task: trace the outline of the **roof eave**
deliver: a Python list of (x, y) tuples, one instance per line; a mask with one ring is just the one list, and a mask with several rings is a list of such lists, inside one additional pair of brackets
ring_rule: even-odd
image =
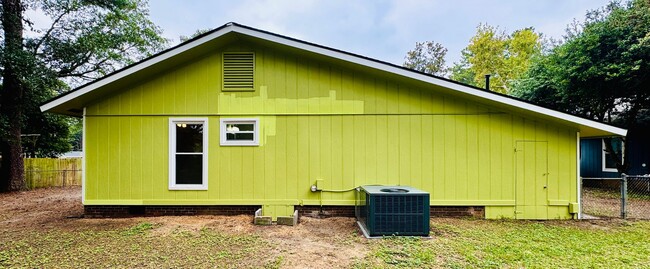
[(139, 62), (119, 70), (109, 75), (91, 82), (64, 94), (60, 95), (41, 105), (39, 109), (43, 112), (52, 111), (63, 104), (86, 94), (96, 89), (103, 87), (132, 74), (166, 60), (176, 55), (192, 49), (214, 39), (233, 31), (235, 26), (232, 22), (216, 29), (209, 33), (189, 42), (182, 43), (177, 46)]
[(51, 100), (40, 107), (42, 112), (51, 111), (68, 102), (95, 90), (170, 58), (180, 53), (190, 50), (207, 42), (231, 32), (235, 32), (272, 42), (326, 56), (378, 70), (383, 71), (454, 90), (467, 95), (480, 98), (504, 105), (535, 112), (550, 118), (584, 127), (597, 129), (611, 134), (615, 136), (623, 136), (627, 135), (627, 130), (595, 121), (578, 117), (570, 114), (542, 107), (513, 98), (490, 92), (449, 80), (422, 73), (377, 60), (287, 37), (234, 23), (229, 23), (212, 31), (130, 66), (101, 79), (97, 80)]

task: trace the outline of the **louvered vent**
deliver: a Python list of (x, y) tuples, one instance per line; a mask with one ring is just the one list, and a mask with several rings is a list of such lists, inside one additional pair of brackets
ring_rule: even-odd
[(254, 90), (254, 53), (248, 52), (242, 52), (238, 53), (223, 53), (223, 91), (247, 91)]

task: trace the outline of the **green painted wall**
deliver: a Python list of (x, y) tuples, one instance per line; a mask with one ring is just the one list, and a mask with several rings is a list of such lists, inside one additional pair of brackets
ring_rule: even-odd
[[(311, 193), (309, 187), (321, 178), (325, 189), (347, 189), (366, 184), (409, 185), (431, 192), (431, 205), (485, 205), (487, 218), (570, 218), (567, 204), (576, 202), (576, 130), (508, 113), (505, 109), (468, 101), (460, 97), (440, 94), (438, 87), (334, 62), (315, 56), (297, 54), (281, 48), (268, 48), (259, 44), (247, 43), (218, 48), (212, 53), (171, 68), (155, 77), (143, 77), (139, 84), (126, 87), (86, 107), (86, 169), (85, 204), (168, 205), (190, 204), (293, 205), (354, 205), (354, 193)], [(208, 191), (168, 191), (168, 118), (188, 116), (209, 118)], [(222, 51), (255, 51), (255, 92), (221, 92), (221, 55)], [(219, 142), (219, 117), (259, 117), (261, 128), (261, 143), (259, 147), (220, 147)]]

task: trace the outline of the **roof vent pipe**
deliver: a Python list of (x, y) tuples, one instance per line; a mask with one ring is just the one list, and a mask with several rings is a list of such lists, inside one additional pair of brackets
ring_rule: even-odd
[(485, 88), (488, 92), (490, 89), (490, 76), (491, 76), (490, 74), (486, 74), (485, 77)]

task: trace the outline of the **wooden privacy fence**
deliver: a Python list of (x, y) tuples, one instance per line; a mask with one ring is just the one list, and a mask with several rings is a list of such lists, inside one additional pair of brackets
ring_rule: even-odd
[(55, 187), (77, 185), (81, 185), (82, 165), (82, 158), (68, 158), (64, 159), (48, 158), (24, 158), (26, 184), (29, 189), (48, 187)]

